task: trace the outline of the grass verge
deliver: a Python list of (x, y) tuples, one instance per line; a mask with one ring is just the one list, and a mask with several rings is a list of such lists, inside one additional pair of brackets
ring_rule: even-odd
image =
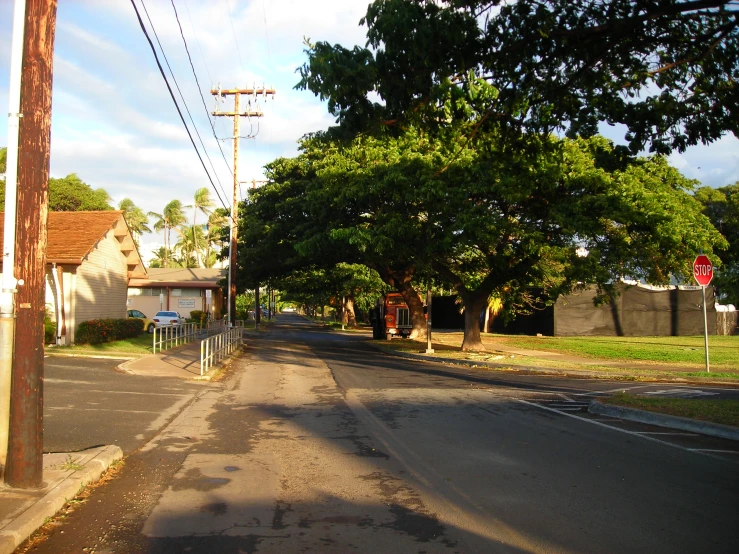
[[(482, 340), (492, 346), (496, 344), (510, 348), (531, 349), (589, 358), (691, 366), (699, 367), (705, 364), (704, 337), (700, 336), (636, 337), (541, 337), (498, 335), (491, 335)], [(732, 368), (739, 367), (739, 336), (709, 336), (709, 354), (712, 367)]]
[(716, 400), (700, 398), (687, 399), (677, 398), (647, 398), (623, 393), (602, 399), (603, 403), (655, 412), (739, 427), (739, 400), (723, 399)]
[(152, 353), (152, 335), (147, 333), (143, 333), (137, 337), (95, 345), (85, 344), (68, 346), (52, 347), (46, 347), (46, 354), (93, 355), (106, 355), (110, 356), (119, 355), (124, 355), (128, 357), (139, 357)]
[[(703, 361), (693, 364), (667, 364), (670, 368), (660, 367), (659, 351), (654, 359), (638, 359), (632, 360), (620, 355), (616, 359), (607, 357), (601, 358), (557, 351), (551, 348), (541, 350), (530, 347), (510, 346), (504, 339), (540, 341), (543, 337), (511, 337), (499, 335), (485, 335), (483, 340), (487, 350), (483, 352), (462, 352), (460, 347), (461, 341), (461, 333), (438, 333), (433, 336), (434, 354), (425, 355), (426, 341), (412, 340), (408, 339), (376, 342), (382, 347), (399, 352), (420, 354), (434, 358), (443, 358), (468, 362), (496, 363), (500, 369), (511, 369), (536, 368), (566, 371), (585, 372), (605, 378), (639, 380), (679, 379), (709, 382), (739, 381), (739, 372), (729, 370), (739, 367), (739, 363), (730, 367), (723, 367), (709, 373), (702, 371)], [(556, 345), (557, 338), (544, 344), (549, 346)], [(668, 339), (680, 339), (685, 337), (660, 337)], [(455, 343), (454, 335), (459, 335), (459, 342)], [(581, 337), (586, 340), (594, 337)], [(630, 339), (619, 338), (626, 341)]]

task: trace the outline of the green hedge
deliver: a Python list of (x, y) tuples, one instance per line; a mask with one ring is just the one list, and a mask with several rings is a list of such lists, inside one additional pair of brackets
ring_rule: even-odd
[(46, 320), (44, 324), (45, 330), (45, 344), (56, 344), (56, 323), (51, 322)]
[(204, 311), (198, 310), (192, 310), (190, 313), (189, 318), (186, 318), (188, 322), (196, 323), (203, 328), (207, 322), (208, 318), (208, 313)]
[(119, 319), (104, 319), (85, 321), (80, 324), (76, 333), (75, 342), (80, 343), (99, 344), (138, 336), (143, 330), (144, 320), (133, 318), (123, 318)]

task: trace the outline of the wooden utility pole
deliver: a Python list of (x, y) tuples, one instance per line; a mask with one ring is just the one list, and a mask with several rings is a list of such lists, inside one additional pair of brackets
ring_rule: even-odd
[(16, 240), (15, 249), (15, 273), (19, 282), (16, 298), (16, 328), (11, 387), (9, 441), (5, 481), (9, 486), (19, 488), (39, 488), (43, 486), (43, 387), (45, 288), (51, 119), (53, 54), (57, 4), (56, 0), (26, 0), (25, 25), (22, 70), (19, 140)]
[(238, 228), (237, 224), (238, 210), (238, 189), (239, 185), (238, 174), (239, 141), (240, 137), (240, 117), (262, 117), (263, 113), (259, 111), (240, 111), (240, 99), (242, 94), (255, 97), (261, 95), (265, 97), (269, 95), (274, 96), (276, 90), (262, 88), (240, 89), (211, 89), (211, 94), (218, 97), (234, 96), (234, 110), (230, 112), (222, 112), (216, 111), (212, 112), (212, 116), (226, 116), (234, 118), (234, 143), (233, 154), (234, 158), (233, 175), (233, 201), (231, 213), (230, 232), (229, 267), (228, 280), (228, 296), (229, 302), (228, 317), (230, 324), (235, 325), (236, 313), (236, 283), (237, 249)]

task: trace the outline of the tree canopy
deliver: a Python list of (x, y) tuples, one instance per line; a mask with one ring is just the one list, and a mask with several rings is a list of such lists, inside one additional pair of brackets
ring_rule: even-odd
[[(102, 188), (94, 189), (89, 185), (81, 180), (76, 174), (72, 173), (62, 178), (49, 178), (49, 211), (99, 211), (112, 210), (111, 199), (108, 193)], [(0, 183), (0, 210), (4, 210), (5, 196), (5, 183), (3, 179)]]
[(717, 272), (713, 283), (716, 287), (722, 300), (726, 302), (739, 306), (739, 182), (716, 189), (709, 187), (701, 187), (695, 192), (695, 197), (703, 205), (703, 211), (728, 242), (718, 251), (724, 264)]
[[(301, 143), (302, 154), (293, 160), (278, 160), (270, 165), (273, 181), (252, 195), (242, 211), (242, 236), (247, 247), (240, 254), (245, 273), (264, 277), (305, 267), (328, 268), (340, 261), (363, 264), (377, 271), (384, 281), (398, 290), (423, 318), (413, 281), (431, 276), (455, 289), (464, 302), (466, 319), (465, 349), (481, 348), (477, 316), (493, 294), (511, 306), (523, 306), (533, 285), (555, 297), (585, 282), (607, 286), (622, 277), (666, 284), (673, 277), (688, 279), (694, 254), (725, 244), (691, 193), (694, 185), (660, 157), (640, 158), (629, 156), (602, 137), (578, 140), (525, 137), (536, 144), (513, 149), (494, 132), (481, 129), (467, 149), (459, 146), (470, 140), (461, 133), (438, 138), (411, 127), (401, 134), (358, 135), (353, 141), (337, 140), (328, 133), (309, 136)], [(578, 247), (587, 250), (588, 257), (577, 256)]]
[(381, 125), (396, 126), (420, 120), (428, 127), (442, 127), (455, 120), (473, 124), (472, 132), (487, 122), (495, 122), (509, 134), (533, 133), (546, 135), (557, 130), (567, 130), (571, 136), (594, 136), (601, 122), (625, 124), (633, 154), (646, 147), (661, 154), (718, 139), (725, 131), (737, 134), (739, 95), (739, 6), (730, 0), (662, 0), (656, 3), (631, 0), (574, 1), (570, 0), (377, 0), (370, 5), (362, 21), (368, 25), (367, 47), (350, 49), (320, 41), (307, 46), (308, 61), (300, 69), (298, 88), (308, 89), (325, 100), (344, 130), (367, 130)]

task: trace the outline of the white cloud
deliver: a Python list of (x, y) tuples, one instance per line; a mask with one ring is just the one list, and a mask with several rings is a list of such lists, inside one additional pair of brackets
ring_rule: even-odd
[(687, 177), (698, 180), (701, 184), (716, 187), (728, 185), (739, 181), (739, 139), (728, 133), (717, 141), (709, 145), (697, 145), (688, 149), (683, 153), (674, 153), (669, 156), (670, 164), (678, 168)]

